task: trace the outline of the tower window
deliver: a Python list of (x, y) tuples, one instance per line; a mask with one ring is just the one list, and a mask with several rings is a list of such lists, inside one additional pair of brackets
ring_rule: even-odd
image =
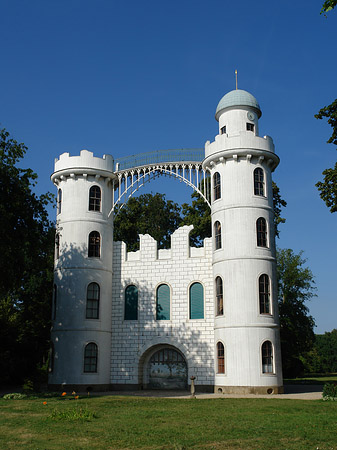
[(223, 315), (224, 311), (223, 310), (223, 283), (222, 278), (218, 276), (216, 279), (216, 307), (217, 315)]
[(98, 284), (96, 283), (91, 283), (88, 285), (87, 292), (86, 313), (86, 318), (89, 319), (98, 319), (99, 317), (99, 308), (100, 292), (100, 288)]
[(215, 172), (213, 178), (213, 188), (214, 200), (220, 199), (221, 197), (221, 178), (219, 173), (217, 172)]
[(125, 290), (125, 302), (124, 319), (127, 320), (137, 320), (138, 318), (138, 290), (136, 286), (132, 285), (129, 285)]
[(263, 196), (264, 196), (264, 174), (263, 169), (259, 168), (256, 168), (254, 171), (254, 195)]
[(259, 298), (260, 310), (260, 314), (270, 314), (270, 284), (268, 275), (264, 274), (259, 277)]
[(55, 259), (59, 259), (60, 253), (60, 237), (58, 233), (56, 233), (55, 238)]
[(217, 373), (222, 374), (226, 373), (225, 372), (224, 355), (224, 344), (223, 346), (222, 342), (218, 342), (217, 345)]
[(101, 209), (101, 190), (99, 186), (95, 185), (96, 186), (92, 186), (89, 191), (89, 211), (100, 211)]
[(156, 296), (156, 320), (170, 320), (170, 290), (169, 286), (165, 284), (161, 284), (157, 289)]
[(98, 349), (96, 344), (94, 343), (88, 343), (85, 348), (84, 353), (84, 372), (89, 373), (96, 373), (97, 371), (97, 365)]
[(93, 231), (89, 234), (88, 251), (88, 257), (100, 257), (100, 236), (99, 232), (95, 231)]
[(224, 127), (221, 127), (220, 131), (221, 135), (224, 134), (226, 134), (226, 126), (222, 126)]
[(62, 203), (62, 190), (60, 189), (58, 189), (57, 196), (57, 215), (61, 213)]
[(203, 319), (204, 317), (204, 294), (203, 287), (201, 283), (193, 283), (190, 287), (189, 291), (190, 311), (190, 319)]
[(270, 341), (265, 341), (262, 346), (262, 373), (273, 373), (273, 350), (272, 345)]
[(215, 250), (220, 249), (221, 247), (221, 225), (219, 221), (216, 221), (214, 224), (214, 236)]
[(247, 129), (247, 131), (251, 131), (254, 132), (254, 124), (250, 123), (246, 123)]
[(267, 227), (266, 220), (262, 217), (261, 217), (257, 220), (256, 224), (257, 236), (257, 246), (262, 247), (267, 247)]

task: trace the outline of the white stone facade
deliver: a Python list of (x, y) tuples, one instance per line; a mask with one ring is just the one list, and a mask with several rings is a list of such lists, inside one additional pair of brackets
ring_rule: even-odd
[[(220, 101), (216, 114), (220, 131), (213, 143), (206, 142), (203, 169), (210, 174), (212, 197), (211, 205), (213, 237), (205, 239), (203, 247), (195, 248), (189, 246), (189, 236), (192, 226), (185, 226), (175, 231), (171, 237), (171, 249), (158, 251), (156, 241), (149, 235), (140, 235), (140, 251), (129, 253), (124, 243), (113, 241), (113, 195), (112, 181), (117, 179), (113, 159), (109, 154), (100, 159), (84, 149), (74, 157), (65, 152), (56, 162), (52, 179), (59, 192), (59, 208), (57, 218), (58, 245), (56, 250), (52, 332), (53, 354), (49, 383), (53, 386), (68, 385), (86, 388), (117, 389), (176, 386), (171, 379), (189, 384), (191, 375), (196, 377), (196, 385), (202, 389), (213, 389), (217, 392), (282, 392), (282, 375), (278, 320), (272, 186), (271, 173), (279, 163), (271, 137), (258, 137), (258, 121), (261, 111), (256, 99), (245, 91), (232, 91)], [(163, 321), (157, 314), (157, 290), (165, 284), (167, 315)], [(129, 286), (137, 295), (137, 314), (131, 318), (125, 311), (127, 300), (126, 290)], [(196, 319), (190, 311), (192, 286), (198, 286), (197, 307), (202, 310)], [(100, 192), (99, 202), (92, 210), (89, 201), (93, 187)], [(90, 244), (97, 253), (90, 254)]]

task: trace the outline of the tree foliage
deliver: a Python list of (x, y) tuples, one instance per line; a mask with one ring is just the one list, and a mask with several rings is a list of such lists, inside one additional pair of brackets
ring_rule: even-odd
[(315, 335), (315, 340), (314, 345), (312, 350), (306, 354), (303, 358), (304, 368), (307, 373), (337, 373), (337, 329), (335, 329), (330, 332), (326, 332), (325, 334), (319, 334)]
[(131, 197), (128, 201), (116, 214), (114, 224), (114, 241), (124, 241), (127, 245), (127, 251), (134, 251), (139, 249), (139, 234), (150, 234), (158, 243), (158, 248), (170, 248), (170, 236), (179, 226), (181, 222), (180, 206), (172, 201), (165, 199), (165, 194), (144, 194), (137, 197)]
[(296, 254), (290, 249), (279, 249), (277, 253), (278, 295), (280, 322), (281, 345), (283, 369), (285, 376), (291, 376), (298, 375), (302, 368), (300, 356), (311, 350), (314, 342), (314, 330), (315, 323), (313, 317), (309, 315), (309, 310), (305, 303), (314, 296), (315, 285), (313, 274), (309, 268), (305, 267), (306, 259), (302, 258), (302, 252)]
[(13, 139), (6, 130), (0, 130), (0, 243), (1, 247), (0, 262), (0, 378), (1, 382), (20, 381), (26, 376), (36, 374), (36, 367), (45, 360), (48, 352), (50, 325), (50, 310), (53, 274), (54, 228), (48, 217), (46, 207), (53, 199), (51, 194), (37, 196), (34, 192), (37, 175), (30, 169), (22, 169), (18, 165), (28, 149)]
[(337, 0), (327, 0), (323, 3), (322, 8), (320, 14), (324, 14), (332, 10), (337, 4)]

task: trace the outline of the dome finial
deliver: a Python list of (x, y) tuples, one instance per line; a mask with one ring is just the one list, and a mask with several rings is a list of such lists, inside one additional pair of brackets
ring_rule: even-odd
[(236, 85), (236, 90), (238, 90), (238, 73), (236, 69), (235, 71)]

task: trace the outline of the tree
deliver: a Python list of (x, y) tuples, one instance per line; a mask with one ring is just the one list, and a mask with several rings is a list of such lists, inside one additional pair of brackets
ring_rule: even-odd
[(314, 277), (310, 269), (304, 266), (307, 260), (302, 258), (302, 251), (297, 255), (290, 249), (278, 249), (277, 254), (278, 296), (280, 323), (281, 347), (284, 376), (294, 376), (299, 374), (302, 368), (302, 364), (299, 357), (312, 349), (314, 341), (314, 330), (315, 323), (305, 303), (315, 295)]
[(0, 243), (1, 247), (0, 264), (0, 380), (4, 382), (14, 381), (19, 382), (26, 377), (32, 377), (37, 374), (37, 366), (43, 364), (47, 357), (50, 328), (52, 282), (53, 276), (54, 228), (48, 217), (46, 207), (54, 198), (48, 193), (37, 197), (34, 191), (37, 176), (32, 170), (17, 167), (28, 148), (11, 138), (7, 130), (0, 130)]
[(327, 12), (331, 11), (337, 4), (337, 0), (327, 0), (323, 3), (322, 8), (320, 14), (325, 14)]
[(144, 194), (137, 197), (131, 197), (125, 205), (121, 209), (117, 211), (114, 222), (114, 241), (124, 241), (127, 245), (127, 251), (134, 251), (139, 249), (139, 234), (149, 233), (158, 243), (158, 248), (170, 248), (170, 236), (181, 224), (180, 206), (172, 201), (165, 199), (165, 194), (156, 194)]
[[(324, 177), (323, 182), (316, 183), (320, 196), (332, 213), (337, 211), (337, 161), (334, 167), (324, 170), (322, 174)], [(315, 118), (320, 119), (327, 118), (328, 122), (331, 126), (333, 131), (331, 136), (326, 143), (331, 143), (337, 145), (337, 98), (329, 105), (321, 109), (315, 116)], [(337, 0), (328, 0), (323, 3), (321, 14), (332, 10), (337, 4)]]

